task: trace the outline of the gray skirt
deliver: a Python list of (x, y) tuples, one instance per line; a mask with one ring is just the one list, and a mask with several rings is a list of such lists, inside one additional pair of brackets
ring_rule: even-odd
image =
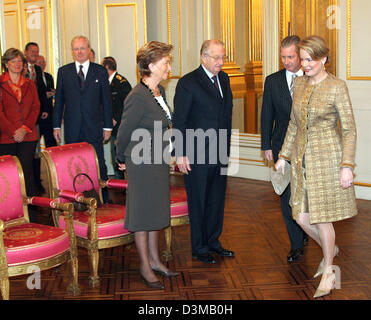
[(149, 231), (160, 230), (170, 225), (170, 196), (169, 173), (169, 166), (166, 164), (134, 164), (131, 158), (127, 157), (125, 161), (128, 184), (126, 200), (125, 228), (132, 232), (141, 231)]

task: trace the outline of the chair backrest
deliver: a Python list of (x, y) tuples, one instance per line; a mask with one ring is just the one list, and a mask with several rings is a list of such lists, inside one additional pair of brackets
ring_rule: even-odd
[[(54, 189), (74, 191), (73, 182), (76, 175), (80, 173), (86, 173), (91, 179), (97, 192), (102, 200), (102, 196), (100, 191), (99, 182), (100, 175), (99, 170), (98, 160), (93, 146), (85, 142), (77, 143), (47, 148), (42, 152), (42, 156), (46, 161), (47, 170), (49, 182)], [(92, 189), (92, 185), (89, 179), (82, 175), (77, 178), (75, 183), (76, 191), (81, 192)], [(67, 202), (63, 199), (60, 199), (60, 202)], [(55, 197), (55, 195), (51, 193), (51, 197)]]
[(19, 223), (25, 222), (24, 219), (28, 220), (28, 212), (27, 205), (23, 203), (23, 199), (26, 195), (26, 193), (23, 172), (21, 165), (17, 157), (8, 155), (0, 156), (0, 219), (4, 221), (7, 224), (19, 221)]

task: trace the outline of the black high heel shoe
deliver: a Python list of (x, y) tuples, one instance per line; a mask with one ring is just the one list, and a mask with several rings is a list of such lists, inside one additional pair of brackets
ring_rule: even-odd
[(165, 277), (174, 277), (179, 275), (181, 273), (173, 271), (172, 270), (164, 271), (163, 271), (157, 268), (152, 266), (152, 270), (160, 274)]
[(164, 285), (159, 281), (155, 281), (151, 282), (145, 279), (143, 275), (141, 273), (141, 278), (143, 282), (147, 287), (155, 289), (164, 289)]

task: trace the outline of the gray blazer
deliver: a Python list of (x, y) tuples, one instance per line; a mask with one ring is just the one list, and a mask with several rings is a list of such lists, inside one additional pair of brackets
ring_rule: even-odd
[[(166, 137), (164, 134), (168, 129), (168, 120), (165, 113), (147, 88), (139, 82), (131, 91), (124, 101), (124, 108), (120, 126), (118, 130), (117, 141), (117, 161), (121, 163), (125, 163), (125, 157), (130, 157), (134, 160), (142, 159), (146, 163), (154, 163), (158, 164), (163, 162), (169, 163), (170, 155), (168, 152), (164, 152), (169, 145), (170, 131)], [(161, 94), (166, 102), (164, 87), (159, 86)], [(165, 160), (163, 156), (165, 153)]]

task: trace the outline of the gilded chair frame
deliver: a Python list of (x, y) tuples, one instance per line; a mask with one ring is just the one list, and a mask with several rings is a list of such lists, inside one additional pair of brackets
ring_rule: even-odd
[(4, 242), (3, 239), (5, 228), (30, 223), (28, 212), (28, 204), (37, 205), (39, 204), (33, 202), (35, 198), (27, 197), (26, 193), (23, 170), (21, 165), (17, 157), (13, 156), (18, 172), (18, 176), (20, 180), (21, 192), (23, 199), (23, 211), (24, 215), (22, 218), (14, 219), (8, 222), (0, 221), (0, 288), (4, 300), (9, 300), (9, 277), (12, 277), (31, 273), (29, 267), (34, 266), (38, 267), (41, 271), (53, 268), (58, 266), (65, 262), (69, 262), (71, 266), (71, 271), (72, 281), (69, 285), (68, 292), (74, 296), (80, 295), (80, 291), (78, 283), (78, 256), (77, 252), (76, 239), (73, 226), (73, 216), (74, 208), (71, 203), (62, 204), (50, 199), (50, 206), (54, 211), (58, 211), (65, 215), (66, 220), (66, 232), (68, 233), (70, 242), (70, 249), (56, 256), (36, 262), (8, 267)]
[[(88, 250), (88, 254), (91, 273), (89, 277), (89, 282), (90, 286), (95, 287), (100, 285), (100, 279), (98, 274), (99, 258), (99, 250), (118, 246), (130, 244), (134, 242), (134, 234), (130, 234), (108, 239), (98, 239), (98, 232), (96, 220), (97, 206), (96, 198), (85, 198), (82, 196), (77, 196), (75, 200), (76, 200), (87, 205), (89, 214), (90, 215), (88, 223), (88, 236), (87, 240), (76, 235), (77, 242), (77, 246), (85, 248)], [(41, 154), (41, 159), (45, 160), (48, 182), (48, 191), (51, 198), (60, 198), (62, 190), (58, 188), (57, 172), (53, 161), (48, 152), (43, 151)], [(98, 171), (99, 183), (99, 194), (101, 202), (103, 203), (101, 187), (109, 187), (106, 181), (100, 179), (100, 173), (98, 159), (94, 147), (89, 145), (94, 153), (96, 165)], [(55, 210), (52, 210), (54, 224), (59, 227), (59, 212)]]
[(163, 252), (163, 256), (167, 262), (173, 258), (173, 256), (171, 247), (172, 239), (172, 227), (175, 227), (180, 225), (189, 224), (189, 217), (187, 214), (186, 216), (176, 217), (171, 217), (170, 222), (170, 226), (164, 229), (166, 248)]

